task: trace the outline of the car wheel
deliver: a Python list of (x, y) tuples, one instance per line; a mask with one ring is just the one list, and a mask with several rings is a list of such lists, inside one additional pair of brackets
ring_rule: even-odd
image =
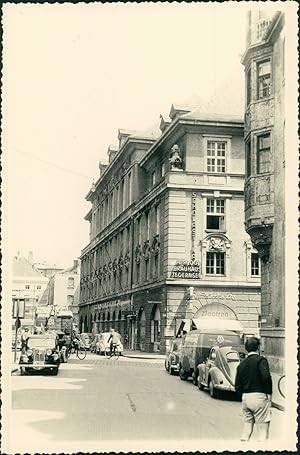
[(215, 388), (212, 380), (210, 380), (209, 384), (209, 388), (210, 396), (213, 398), (217, 398), (218, 394), (216, 389)]
[(199, 390), (203, 391), (204, 390), (204, 386), (201, 382), (200, 375), (198, 375), (197, 380), (197, 382)]
[(170, 375), (174, 375), (174, 371), (172, 367), (170, 366), (172, 365), (169, 365), (169, 369), (168, 372)]
[(186, 380), (188, 379), (188, 375), (186, 371), (182, 369), (182, 368), (180, 365), (179, 371), (179, 375), (181, 380)]
[(52, 369), (51, 372), (52, 375), (57, 375), (58, 373), (58, 367), (56, 367)]
[(195, 386), (199, 385), (198, 384), (198, 376), (196, 372), (193, 372), (192, 377), (192, 381)]

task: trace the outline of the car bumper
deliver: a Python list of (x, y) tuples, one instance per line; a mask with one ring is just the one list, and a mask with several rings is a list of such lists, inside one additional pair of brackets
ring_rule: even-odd
[(235, 392), (235, 388), (233, 386), (224, 384), (214, 384), (214, 387), (219, 390), (224, 391)]

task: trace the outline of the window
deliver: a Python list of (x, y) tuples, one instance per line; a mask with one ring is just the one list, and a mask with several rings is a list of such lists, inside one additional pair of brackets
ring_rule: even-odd
[(208, 198), (207, 201), (207, 219), (206, 228), (210, 230), (224, 230), (225, 228), (224, 218), (225, 208), (225, 200), (223, 199), (218, 199)]
[(211, 252), (207, 252), (206, 255), (206, 274), (211, 275), (224, 275), (225, 273), (225, 255), (222, 251), (222, 253)]
[(249, 178), (251, 174), (251, 141), (249, 140), (250, 141), (246, 142), (245, 152), (246, 154), (245, 161), (246, 167), (245, 172), (246, 178)]
[(128, 205), (131, 205), (132, 200), (132, 196), (131, 179), (131, 172), (129, 172), (128, 177)]
[(157, 204), (155, 207), (155, 233), (158, 234), (159, 234), (160, 230), (160, 224), (159, 211), (159, 207)]
[(161, 166), (161, 176), (164, 177), (165, 175), (165, 163), (162, 163)]
[(140, 263), (136, 264), (136, 282), (139, 283), (140, 279)]
[(251, 253), (251, 276), (260, 276), (260, 262), (258, 253)]
[(271, 95), (271, 64), (270, 60), (265, 60), (267, 61), (259, 62), (257, 65), (257, 88), (258, 94), (257, 98), (262, 99)]
[(28, 290), (30, 289), (30, 285), (25, 285), (25, 289)]
[(74, 288), (74, 279), (73, 277), (69, 277), (68, 280), (68, 288)]
[(226, 142), (222, 141), (207, 141), (207, 172), (220, 173), (225, 173), (226, 153)]
[(155, 185), (156, 181), (156, 173), (157, 172), (153, 171), (151, 177), (152, 186)]
[(145, 217), (146, 233), (146, 240), (149, 240), (150, 232), (149, 211), (145, 212)]
[(251, 83), (252, 85), (251, 76), (251, 67), (250, 67), (247, 73), (246, 78), (246, 105), (248, 106), (250, 104), (251, 100)]
[(258, 174), (270, 172), (270, 135), (269, 133), (257, 137), (257, 172)]

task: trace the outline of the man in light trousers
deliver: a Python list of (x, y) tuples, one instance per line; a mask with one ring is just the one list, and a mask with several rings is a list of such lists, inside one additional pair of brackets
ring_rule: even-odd
[(237, 392), (242, 394), (242, 410), (244, 418), (244, 426), (241, 438), (241, 441), (248, 441), (252, 434), (255, 423), (258, 426), (259, 440), (263, 441), (268, 440), (271, 415), (272, 380), (267, 359), (259, 355), (259, 347), (260, 343), (259, 339), (255, 337), (251, 337), (246, 341), (245, 345), (248, 355), (246, 359), (241, 362), (237, 369), (235, 388)]

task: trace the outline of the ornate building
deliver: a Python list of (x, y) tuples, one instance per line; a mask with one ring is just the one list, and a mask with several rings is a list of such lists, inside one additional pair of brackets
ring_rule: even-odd
[(241, 118), (227, 115), (205, 114), (199, 109), (173, 105), (168, 118), (161, 117), (160, 129), (139, 133), (119, 130), (119, 147), (108, 147), (109, 166), (100, 165), (100, 176), (86, 197), (93, 205), (86, 217), (90, 224), (90, 242), (81, 253), (80, 331), (105, 330), (114, 327), (129, 338), (129, 346), (134, 349), (163, 352), (184, 318), (203, 317), (239, 320), (247, 334), (258, 333), (260, 314), (260, 261), (243, 226), (244, 206), (244, 124)]
[(259, 254), (261, 261), (262, 278), (261, 301), (262, 314), (261, 325), (261, 334), (264, 350), (274, 371), (283, 371), (285, 331), (285, 268), (284, 264), (285, 258), (284, 246), (285, 238), (285, 173), (284, 169), (285, 165), (284, 139), (285, 135), (284, 94), (285, 89), (284, 62), (285, 37), (284, 32), (284, 14), (280, 12), (268, 16), (266, 12), (250, 11), (248, 15), (247, 47), (242, 62), (245, 67), (246, 87), (245, 136), (246, 171), (245, 190), (245, 222), (246, 230)]

